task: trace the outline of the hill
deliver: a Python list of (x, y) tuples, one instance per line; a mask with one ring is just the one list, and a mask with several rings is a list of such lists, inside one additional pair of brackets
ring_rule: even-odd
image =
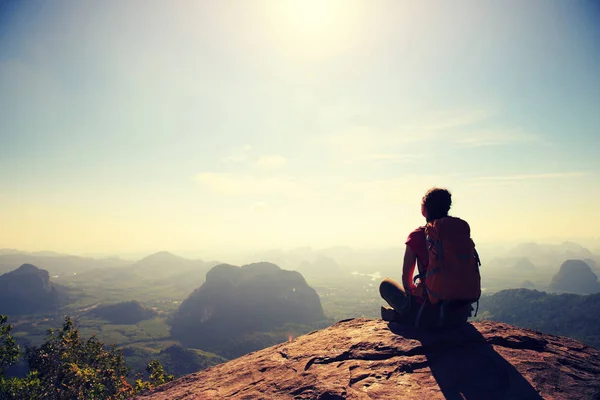
[(0, 314), (12, 315), (25, 314), (44, 312), (56, 309), (59, 305), (62, 297), (57, 286), (50, 282), (49, 274), (47, 270), (40, 269), (33, 265), (29, 264), (24, 264), (16, 269), (0, 276)]
[(161, 363), (166, 369), (168, 371), (178, 377), (210, 367), (226, 361), (225, 359), (216, 355), (193, 349), (186, 349), (178, 345), (173, 345), (161, 351), (160, 352), (158, 358)]
[(339, 264), (332, 258), (322, 255), (318, 255), (314, 261), (312, 262), (304, 260), (297, 268), (297, 271), (301, 273), (304, 277), (315, 275), (319, 277), (332, 275), (335, 276), (339, 276), (343, 271)]
[(597, 275), (592, 270), (590, 266), (586, 262), (576, 259), (565, 261), (561, 266), (559, 272), (553, 277), (549, 289), (553, 292), (566, 292), (582, 294), (588, 294), (600, 292), (600, 286)]
[(170, 285), (182, 289), (188, 293), (204, 282), (204, 278), (207, 272), (219, 262), (211, 261), (204, 261), (200, 259), (189, 259), (181, 257), (166, 251), (161, 251), (149, 255), (129, 265), (119, 268), (111, 270), (105, 269), (99, 272), (105, 281), (115, 280), (138, 281), (142, 280), (149, 284)]
[[(274, 264), (262, 262), (239, 267), (227, 264), (221, 264), (211, 269), (206, 275), (206, 282), (192, 293), (181, 305), (175, 314), (171, 323), (171, 335), (186, 346), (211, 351), (229, 358), (276, 343), (287, 338), (290, 332), (284, 331), (273, 334), (274, 330), (287, 324), (312, 324), (325, 319), (319, 297), (298, 272), (283, 270)], [(298, 331), (297, 327), (288, 326), (287, 330)]]
[(199, 350), (193, 349), (186, 349), (175, 343), (172, 344), (160, 350), (146, 346), (148, 343), (139, 343), (137, 344), (127, 345), (122, 348), (127, 364), (132, 368), (132, 372), (137, 373), (144, 373), (145, 368), (150, 361), (155, 359), (158, 360), (168, 373), (172, 374), (176, 377), (180, 377), (184, 375), (202, 370), (221, 363), (227, 360), (217, 355)]
[(90, 310), (88, 314), (93, 315), (108, 321), (114, 324), (136, 324), (144, 320), (153, 318), (158, 313), (151, 309), (145, 308), (137, 301), (128, 301), (114, 304), (102, 304)]
[(524, 257), (516, 259), (516, 260), (511, 268), (518, 272), (525, 272), (534, 271), (536, 270), (536, 266), (528, 259)]
[(228, 398), (261, 399), (266, 398), (289, 399), (459, 399), (549, 399), (598, 398), (600, 394), (600, 351), (571, 339), (553, 336), (494, 322), (481, 322), (439, 332), (425, 332), (381, 320), (353, 319), (340, 322), (326, 329), (302, 336), (288, 343), (283, 343), (200, 372), (183, 377), (142, 395), (137, 399), (213, 399)]
[(481, 298), (480, 303), (479, 316), (483, 318), (507, 323), (522, 327), (534, 329), (547, 333), (568, 336), (585, 342), (596, 347), (600, 348), (600, 325), (597, 320), (600, 310), (600, 293), (592, 295), (560, 294), (550, 294), (536, 290), (520, 289), (508, 289)]
[(51, 276), (58, 276), (63, 277), (84, 272), (99, 268), (112, 268), (131, 264), (131, 261), (124, 260), (117, 258), (102, 258), (98, 259), (87, 257), (82, 257), (62, 254), (51, 252), (35, 252), (31, 253), (18, 251), (19, 250), (9, 251), (0, 252), (0, 273), (6, 272), (14, 269), (23, 264), (32, 264), (48, 271)]
[(594, 258), (593, 253), (588, 249), (576, 243), (567, 241), (557, 245), (542, 244), (534, 243), (521, 243), (506, 253), (511, 257), (526, 258), (530, 260), (535, 266), (545, 268), (553, 268), (566, 260), (575, 259)]
[(204, 282), (206, 273), (209, 269), (218, 263), (180, 257), (168, 252), (158, 252), (145, 257), (135, 262), (114, 268), (95, 268), (64, 278), (60, 278), (59, 282), (69, 287), (72, 293), (78, 296), (87, 298), (84, 304), (130, 300), (138, 300), (155, 306), (161, 301), (156, 301), (159, 296), (166, 301), (181, 301), (190, 293)]

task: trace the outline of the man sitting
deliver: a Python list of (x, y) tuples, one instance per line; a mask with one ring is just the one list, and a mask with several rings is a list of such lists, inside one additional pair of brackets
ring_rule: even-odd
[[(451, 194), (447, 189), (433, 188), (426, 192), (421, 203), (421, 213), (425, 217), (427, 224), (412, 231), (405, 242), (406, 246), (403, 264), (402, 285), (389, 278), (383, 279), (379, 288), (381, 296), (392, 308), (382, 307), (382, 318), (387, 321), (396, 321), (413, 322), (417, 325), (431, 325), (444, 326), (464, 323), (471, 314), (472, 309), (471, 304), (479, 299), (481, 293), (479, 268), (480, 262), (473, 242), (470, 237), (470, 228), (466, 222), (458, 218), (447, 216), (451, 206)], [(418, 269), (418, 275), (413, 278), (416, 265)]]

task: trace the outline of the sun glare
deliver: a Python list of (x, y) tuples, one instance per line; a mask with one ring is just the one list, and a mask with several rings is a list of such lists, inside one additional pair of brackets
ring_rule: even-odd
[(331, 51), (342, 50), (353, 43), (362, 16), (361, 9), (362, 2), (334, 0), (277, 0), (269, 3), (268, 18), (273, 30), (271, 34), (276, 38), (283, 41), (292, 46), (296, 46), (294, 50), (303, 51), (309, 50), (316, 51)]

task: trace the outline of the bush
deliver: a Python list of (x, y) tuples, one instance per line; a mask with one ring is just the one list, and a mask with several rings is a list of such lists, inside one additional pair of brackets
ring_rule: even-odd
[(6, 324), (6, 317), (0, 315), (0, 399), (51, 399), (55, 400), (72, 399), (126, 399), (141, 391), (146, 390), (173, 379), (173, 376), (166, 373), (158, 361), (152, 361), (147, 368), (151, 379), (146, 382), (138, 378), (133, 387), (127, 380), (130, 370), (126, 365), (122, 352), (113, 346), (107, 347), (93, 335), (89, 338), (82, 338), (70, 317), (66, 317), (62, 329), (49, 331), (49, 335), (41, 346), (26, 349), (25, 355), (30, 371), (29, 375), (24, 378), (6, 378), (3, 371), (18, 360), (22, 353), (10, 333), (12, 326)]

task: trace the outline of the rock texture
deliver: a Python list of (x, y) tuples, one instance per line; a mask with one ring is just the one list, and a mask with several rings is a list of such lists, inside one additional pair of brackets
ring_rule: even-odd
[(299, 337), (290, 342), (277, 345), (179, 379), (138, 397), (142, 399), (162, 400), (191, 399), (470, 399), (600, 399), (600, 351), (571, 339), (548, 335), (495, 322), (479, 322), (440, 332), (425, 332), (394, 323), (389, 324), (381, 320), (353, 319), (339, 322), (329, 328)]
[(550, 287), (550, 291), (555, 292), (567, 292), (581, 294), (590, 294), (600, 292), (600, 286), (597, 275), (592, 270), (588, 264), (581, 260), (567, 260), (562, 264), (558, 273), (553, 278)]

